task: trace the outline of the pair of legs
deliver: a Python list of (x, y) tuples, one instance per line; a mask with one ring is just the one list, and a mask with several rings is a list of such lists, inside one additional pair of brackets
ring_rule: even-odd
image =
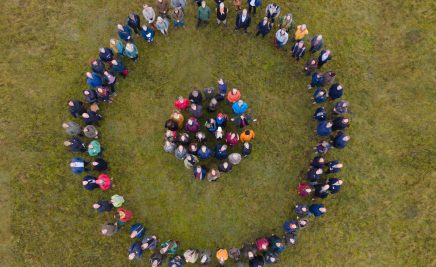
[(227, 24), (227, 20), (225, 19), (226, 20), (221, 20), (217, 19), (217, 24), (220, 25), (222, 23), (225, 27)]
[(263, 39), (265, 37), (267, 33), (263, 33), (258, 30), (256, 34), (256, 36), (261, 35), (262, 35)]
[(200, 20), (202, 19), (197, 19), (197, 28), (201, 27), (202, 25), (206, 26), (208, 23), (208, 21)]
[[(253, 6), (249, 5), (248, 12), (249, 14), (253, 14), (253, 16), (257, 15), (256, 14), (256, 6)], [(252, 12), (253, 10), (253, 13)]]
[(174, 27), (177, 28), (180, 26), (180, 27), (184, 28), (185, 24), (184, 26), (184, 20), (182, 20), (178, 21), (174, 20)]

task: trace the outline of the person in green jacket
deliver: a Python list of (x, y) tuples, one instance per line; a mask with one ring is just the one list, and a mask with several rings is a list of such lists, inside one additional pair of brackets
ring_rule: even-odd
[(201, 3), (201, 6), (198, 7), (197, 16), (197, 28), (199, 28), (202, 24), (207, 25), (209, 21), (210, 15), (211, 17), (211, 12), (210, 8), (206, 5), (206, 1), (203, 0)]
[(89, 156), (97, 156), (101, 155), (102, 148), (99, 142), (95, 140), (92, 140), (88, 146), (88, 152)]

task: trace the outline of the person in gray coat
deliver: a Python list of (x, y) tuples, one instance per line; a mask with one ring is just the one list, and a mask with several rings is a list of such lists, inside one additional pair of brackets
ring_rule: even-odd
[(164, 147), (164, 151), (168, 153), (174, 153), (175, 149), (176, 149), (176, 145), (174, 143), (167, 140), (166, 140), (163, 147)]
[(88, 125), (84, 127), (83, 132), (86, 137), (92, 139), (98, 139), (98, 131), (95, 126), (91, 125)]
[(72, 121), (64, 123), (63, 122), (62, 126), (65, 130), (66, 133), (71, 136), (77, 136), (81, 134), (82, 130), (80, 125), (74, 122), (70, 122)]
[(189, 107), (189, 112), (191, 113), (193, 117), (197, 118), (197, 119), (201, 117), (203, 114), (202, 106), (201, 105), (193, 104), (195, 103), (191, 104), (190, 109)]
[(179, 160), (184, 160), (186, 158), (187, 154), (187, 150), (184, 146), (180, 145), (179, 145), (175, 151), (174, 154), (175, 152), (175, 157)]

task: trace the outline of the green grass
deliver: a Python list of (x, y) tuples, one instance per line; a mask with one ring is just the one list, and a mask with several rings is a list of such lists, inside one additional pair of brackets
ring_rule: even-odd
[[(106, 217), (92, 212), (91, 203), (101, 197), (109, 197), (111, 192), (123, 194), (127, 200), (126, 207), (135, 210), (136, 221), (144, 222), (151, 232), (163, 239), (171, 237), (180, 240), (183, 247), (209, 248), (239, 246), (244, 242), (279, 231), (283, 220), (291, 216), (291, 206), (298, 201), (295, 188), (311, 156), (310, 148), (317, 140), (312, 132), (315, 124), (309, 119), (314, 109), (305, 86), (309, 81), (301, 75), (302, 62), (296, 63), (287, 52), (274, 50), (271, 35), (264, 40), (232, 32), (232, 27), (217, 30), (214, 23), (199, 31), (194, 30), (193, 6), (189, 6), (187, 30), (176, 32), (172, 27), (168, 39), (157, 36), (155, 45), (147, 46), (139, 41), (140, 61), (133, 65), (128, 79), (120, 83), (118, 96), (112, 105), (103, 107), (102, 140), (116, 186), (110, 193), (87, 192), (81, 188), (80, 178), (70, 174), (67, 165), (72, 155), (64, 151), (61, 123), (69, 118), (65, 105), (69, 97), (78, 97), (86, 86), (83, 78), (89, 62), (116, 32), (115, 24), (124, 20), (130, 10), (140, 11), (142, 2), (138, 1), (19, 1), (2, 1), (0, 6), (1, 44), (5, 51), (0, 66), (0, 145), (3, 155), (0, 159), (1, 206), (3, 211), (0, 221), (0, 258), (3, 266), (105, 266), (146, 265), (146, 260), (128, 264), (126, 252), (129, 243), (125, 230), (112, 238), (101, 238), (99, 230)], [(298, 22), (307, 23), (311, 35), (320, 32), (326, 39), (326, 46), (333, 51), (334, 59), (326, 67), (337, 71), (339, 81), (345, 85), (345, 99), (352, 102), (352, 140), (346, 149), (328, 156), (345, 162), (345, 170), (339, 175), (346, 181), (342, 192), (326, 200), (328, 215), (311, 222), (311, 226), (299, 234), (298, 245), (283, 252), (281, 266), (435, 266), (435, 222), (431, 216), (435, 171), (434, 80), (435, 4), (431, 1), (327, 1), (279, 1), (284, 12), (291, 11)], [(216, 183), (194, 181), (182, 164), (162, 151), (163, 123), (172, 110), (172, 102), (177, 95), (189, 93), (194, 86), (211, 86), (221, 76), (240, 89), (259, 121), (255, 127), (257, 135), (252, 157)]]

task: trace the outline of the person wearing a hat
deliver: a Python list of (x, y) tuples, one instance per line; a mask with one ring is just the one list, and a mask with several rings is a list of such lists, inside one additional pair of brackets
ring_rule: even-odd
[(153, 250), (157, 248), (158, 240), (156, 236), (150, 235), (143, 238), (141, 247), (144, 250), (148, 249), (149, 250)]
[(82, 152), (86, 151), (86, 148), (84, 143), (77, 137), (74, 137), (69, 140), (64, 142), (64, 145), (69, 148), (70, 151), (73, 152)]
[(244, 113), (248, 110), (248, 104), (242, 100), (240, 99), (232, 105), (233, 112), (237, 115), (240, 115)]
[(85, 189), (91, 191), (97, 188), (99, 188), (99, 186), (96, 182), (96, 177), (88, 175), (84, 177), (83, 176), (82, 184), (84, 188)]
[(242, 158), (241, 154), (237, 153), (232, 153), (228, 156), (228, 160), (231, 165), (236, 165), (240, 163), (242, 159)]
[(228, 92), (227, 95), (227, 101), (232, 104), (236, 102), (241, 98), (241, 94), (239, 90), (235, 88), (234, 88)]
[(240, 140), (242, 143), (246, 142), (250, 142), (251, 140), (255, 138), (255, 133), (254, 131), (250, 129), (251, 130), (246, 130), (240, 134)]
[(219, 249), (216, 253), (216, 257), (218, 261), (221, 265), (225, 265), (224, 264), (228, 259), (228, 251), (225, 249)]
[(218, 166), (218, 170), (223, 173), (227, 173), (231, 171), (232, 169), (232, 164), (228, 163), (230, 162), (225, 161), (221, 163)]
[(186, 263), (192, 263), (192, 264), (197, 262), (199, 255), (199, 251), (195, 249), (189, 249), (185, 251), (183, 255)]
[(130, 227), (129, 232), (130, 238), (134, 239), (132, 238), (142, 239), (142, 238), (144, 235), (146, 230), (142, 224), (138, 223), (135, 223), (137, 224), (134, 224)]
[(322, 204), (311, 204), (309, 207), (309, 215), (315, 215), (313, 216), (317, 217), (321, 216), (326, 213), (326, 209), (324, 205)]
[(80, 125), (74, 122), (70, 121), (62, 124), (63, 129), (65, 129), (65, 132), (69, 135), (74, 137), (75, 136), (81, 135), (82, 129)]
[(138, 260), (142, 257), (143, 251), (141, 247), (141, 243), (139, 241), (135, 241), (135, 242), (131, 244), (128, 250), (128, 259), (131, 260), (135, 259)]
[(70, 167), (74, 175), (75, 174), (80, 174), (88, 170), (86, 167), (86, 165), (89, 163), (84, 160), (84, 159), (77, 157), (76, 157), (72, 159), (70, 163)]
[(93, 204), (93, 208), (99, 213), (108, 212), (112, 211), (113, 207), (113, 205), (110, 201), (104, 200), (100, 200)]

